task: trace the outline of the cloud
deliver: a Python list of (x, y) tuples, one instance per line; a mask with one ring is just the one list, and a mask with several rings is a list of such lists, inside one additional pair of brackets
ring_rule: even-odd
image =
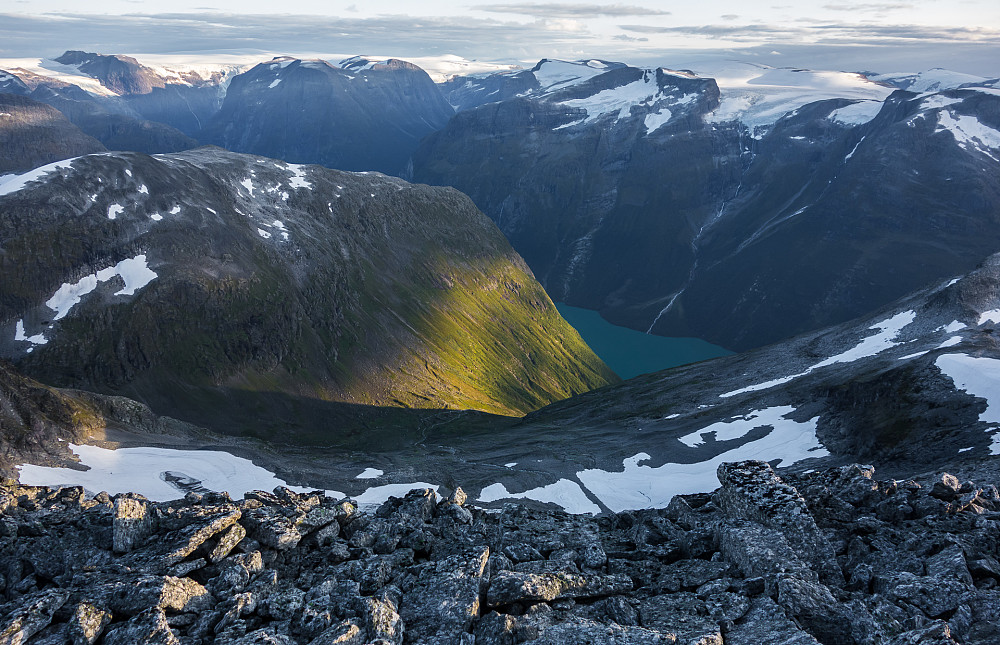
[(516, 14), (528, 15), (543, 19), (556, 18), (580, 18), (604, 16), (617, 17), (651, 15), (671, 15), (672, 12), (631, 5), (614, 4), (610, 5), (579, 3), (508, 3), (504, 4), (491, 4), (478, 6), (473, 8), (481, 11), (493, 13)]
[(898, 3), (894, 4), (888, 3), (870, 3), (866, 4), (862, 3), (836, 3), (823, 5), (824, 9), (843, 12), (885, 12), (903, 10), (909, 10), (914, 8), (914, 4), (908, 4)]
[(626, 34), (618, 34), (614, 36), (613, 35), (613, 39), (621, 41), (630, 42), (647, 42), (650, 40), (645, 37), (636, 37), (630, 36)]
[(976, 42), (1000, 45), (1000, 29), (981, 27), (945, 27), (914, 25), (895, 25), (822, 22), (811, 20), (802, 20), (793, 25), (773, 24), (666, 26), (628, 24), (618, 25), (622, 30), (644, 34), (663, 34), (679, 36), (694, 36), (723, 39), (734, 42), (761, 43), (759, 42), (801, 44), (805, 43), (824, 44), (888, 45), (915, 42)]

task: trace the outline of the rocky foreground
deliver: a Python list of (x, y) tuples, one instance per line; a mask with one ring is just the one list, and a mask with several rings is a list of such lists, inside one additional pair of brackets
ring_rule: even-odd
[(87, 496), (81, 488), (28, 487), (7, 479), (0, 488), (0, 644), (125, 643), (424, 644), (493, 645), (521, 643), (848, 644), (932, 645), (1000, 642), (1000, 495), (992, 484), (984, 487), (943, 474), (930, 483), (876, 480), (871, 467), (849, 466), (784, 481), (763, 461), (721, 465), (717, 492), (675, 497), (668, 508), (590, 517), (509, 505), (496, 511), (465, 506), (461, 488), (441, 501), (432, 490), (416, 490), (384, 504), (373, 514), (359, 512), (352, 502), (278, 488), (233, 501), (224, 493), (188, 493), (184, 499), (156, 504), (134, 494)]

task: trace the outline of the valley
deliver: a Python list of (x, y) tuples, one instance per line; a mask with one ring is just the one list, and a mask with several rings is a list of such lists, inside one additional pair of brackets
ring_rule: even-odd
[[(692, 70), (595, 57), (516, 64), (448, 56), (109, 54), (70, 49), (59, 57), (0, 60), (0, 643), (329, 644), (647, 643), (853, 645), (989, 645), (998, 634), (1000, 552), (1000, 278), (1000, 78), (942, 69), (856, 71), (786, 67), (726, 56)], [(65, 563), (58, 572), (39, 553)]]

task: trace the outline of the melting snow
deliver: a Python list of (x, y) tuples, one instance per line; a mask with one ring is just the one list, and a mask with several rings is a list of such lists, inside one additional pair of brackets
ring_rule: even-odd
[(644, 122), (647, 134), (651, 134), (669, 121), (672, 115), (671, 111), (667, 108), (663, 107), (657, 112), (651, 113), (646, 116)]
[(994, 309), (982, 313), (978, 320), (978, 325), (983, 325), (987, 323), (1000, 324), (1000, 309)]
[(372, 479), (377, 478), (383, 475), (384, 471), (374, 468), (368, 467), (361, 473), (356, 476), (355, 479)]
[(600, 513), (601, 509), (588, 498), (585, 493), (577, 483), (567, 479), (561, 479), (547, 486), (531, 489), (521, 493), (510, 493), (503, 484), (498, 483), (487, 486), (480, 493), (479, 500), (486, 503), (504, 499), (529, 499), (557, 504), (570, 513), (579, 514), (589, 513), (594, 514)]
[(739, 394), (766, 389), (789, 382), (810, 373), (815, 370), (832, 364), (853, 362), (862, 358), (874, 356), (901, 343), (895, 341), (900, 331), (916, 319), (916, 312), (909, 310), (897, 314), (885, 320), (870, 326), (869, 329), (877, 330), (877, 333), (862, 340), (854, 347), (841, 353), (828, 358), (811, 366), (802, 372), (721, 394), (720, 398), (728, 398)]
[[(975, 397), (986, 399), (988, 408), (980, 415), (979, 420), (986, 423), (1000, 423), (1000, 359), (981, 357), (974, 357), (963, 354), (943, 354), (936, 359), (935, 364), (945, 375), (952, 379), (957, 389), (963, 390)], [(998, 454), (995, 450), (992, 454)]]
[(532, 72), (544, 91), (559, 89), (580, 83), (608, 71), (604, 68), (595, 68), (584, 63), (555, 60), (548, 60), (541, 64), (540, 69)]
[(149, 192), (147, 186), (143, 184), (139, 187), (138, 192), (141, 194), (147, 194), (148, 196)]
[(413, 489), (434, 489), (435, 495), (439, 485), (422, 482), (414, 482), (412, 483), (406, 483), (388, 484), (367, 489), (365, 492), (358, 496), (352, 496), (362, 510), (370, 509), (383, 503), (391, 496), (401, 497)]
[[(748, 459), (779, 460), (784, 467), (808, 458), (829, 456), (828, 452), (816, 438), (817, 416), (802, 423), (775, 416), (772, 431), (760, 439), (749, 442), (704, 461), (689, 464), (667, 463), (657, 468), (639, 465), (651, 458), (647, 453), (640, 453), (623, 461), (623, 472), (612, 472), (595, 469), (582, 470), (577, 475), (586, 488), (614, 512), (630, 509), (666, 507), (673, 495), (709, 491), (719, 486), (716, 471), (721, 463)], [(698, 433), (708, 432), (707, 428)]]
[(169, 214), (174, 215), (179, 214), (181, 210), (181, 208), (179, 205), (175, 205), (169, 212)]
[(618, 112), (616, 121), (628, 117), (632, 106), (651, 100), (659, 90), (655, 76), (648, 74), (643, 78), (619, 87), (603, 90), (588, 97), (561, 101), (560, 104), (568, 107), (586, 110), (587, 116), (583, 122), (591, 122), (608, 113)]
[(55, 162), (40, 167), (19, 175), (11, 175), (0, 178), (0, 196), (10, 194), (25, 188), (27, 184), (34, 181), (38, 181), (50, 173), (60, 170), (70, 168), (72, 164), (77, 158), (73, 158), (67, 160)]
[(51, 309), (57, 312), (53, 320), (58, 320), (66, 316), (73, 307), (81, 301), (82, 296), (95, 290), (99, 282), (105, 282), (116, 276), (120, 276), (126, 285), (113, 295), (132, 295), (156, 278), (157, 274), (148, 268), (145, 255), (141, 254), (133, 258), (123, 260), (113, 267), (103, 269), (94, 274), (86, 276), (74, 284), (64, 283), (57, 291), (45, 304)]
[(503, 465), (506, 466), (504, 467), (511, 468), (517, 465), (517, 462), (510, 462)]
[(271, 238), (271, 233), (260, 228), (257, 228), (257, 232), (262, 238), (267, 239)]
[(972, 147), (996, 160), (998, 159), (983, 149), (1000, 149), (1000, 132), (981, 123), (975, 116), (961, 115), (954, 114), (947, 110), (942, 110), (938, 115), (938, 125), (935, 132), (949, 131), (959, 146), (965, 149)]
[(273, 89), (274, 88), (279, 84), (281, 83), (282, 79), (279, 78), (272, 81), (268, 87), (269, 89)]
[(951, 347), (957, 345), (962, 342), (962, 336), (952, 336), (941, 343), (936, 349), (939, 349)]
[(780, 406), (753, 411), (741, 417), (737, 417), (729, 421), (718, 422), (678, 439), (688, 447), (696, 447), (704, 445), (706, 435), (714, 435), (716, 441), (726, 441), (741, 438), (755, 428), (783, 422), (782, 417), (795, 411), (793, 406)]
[(160, 221), (164, 218), (159, 213), (155, 213), (150, 215), (150, 218), (155, 221)]
[(306, 179), (306, 175), (303, 166), (295, 164), (288, 164), (288, 168), (292, 171), (293, 175), (288, 185), (292, 188), (303, 188), (312, 189), (312, 184)]
[(865, 138), (865, 136), (863, 136), (854, 147), (851, 152), (846, 155), (844, 161), (846, 162), (851, 159)]
[(130, 169), (125, 169), (125, 173), (128, 177), (132, 177), (133, 175)]
[(830, 113), (829, 118), (836, 122), (851, 125), (858, 125), (866, 123), (875, 118), (881, 109), (883, 104), (881, 101), (869, 100), (865, 100), (837, 109)]
[[(16, 328), (14, 340), (16, 341), (29, 342), (33, 345), (45, 345), (48, 341), (43, 334), (38, 334), (28, 337), (25, 334), (23, 320), (19, 320), (16, 324)], [(28, 350), (31, 351), (33, 347)]]
[[(194, 450), (181, 450), (147, 447), (110, 450), (94, 446), (70, 444), (70, 448), (78, 455), (82, 464), (90, 467), (88, 471), (30, 465), (18, 465), (21, 482), (26, 485), (67, 486), (82, 486), (90, 492), (106, 491), (110, 493), (137, 492), (155, 501), (167, 501), (183, 497), (184, 491), (166, 482), (166, 473), (178, 474), (194, 479), (210, 490), (228, 492), (237, 499), (252, 490), (268, 490), (288, 484), (267, 470), (255, 465), (251, 461), (220, 451)], [(292, 491), (308, 492), (313, 489), (289, 486)], [(343, 494), (336, 491), (326, 491), (339, 499)]]
[(115, 220), (118, 214), (124, 214), (124, 207), (117, 204), (113, 204), (108, 207), (107, 217), (111, 220)]
[(251, 178), (247, 177), (239, 183), (246, 189), (253, 198), (254, 188)]

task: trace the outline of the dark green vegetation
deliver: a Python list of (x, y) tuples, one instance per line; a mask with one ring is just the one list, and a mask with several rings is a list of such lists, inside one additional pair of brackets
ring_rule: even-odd
[(670, 338), (648, 334), (612, 324), (603, 319), (598, 312), (558, 303), (557, 308), (562, 317), (576, 329), (585, 341), (602, 360), (624, 380), (643, 374), (731, 354), (728, 350), (697, 338)]
[[(124, 395), (149, 404), (153, 411), (226, 432), (290, 440), (296, 434), (330, 443), (362, 436), (368, 427), (412, 429), (417, 413), (373, 410), (369, 407), (477, 409), (500, 414), (519, 414), (614, 381), (615, 377), (568, 325), (495, 226), (457, 191), (412, 185), (377, 174), (355, 175), (313, 167), (295, 170), (275, 162), (212, 149), (158, 158), (136, 154), (90, 157), (0, 201), (0, 319), (4, 333), (0, 346), (22, 371), (46, 383)], [(118, 277), (101, 284), (48, 330), (54, 312), (44, 304), (61, 286), (143, 253), (157, 277), (133, 296), (115, 296), (122, 284)], [(13, 342), (15, 323), (23, 318), (28, 335), (44, 333), (50, 341), (26, 354), (27, 342)], [(108, 208), (121, 204), (125, 210), (110, 220)]]

